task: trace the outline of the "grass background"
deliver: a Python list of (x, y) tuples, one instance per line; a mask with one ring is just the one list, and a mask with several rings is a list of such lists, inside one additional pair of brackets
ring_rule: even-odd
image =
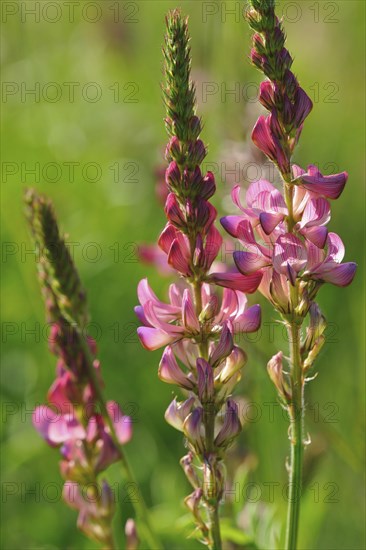
[[(54, 375), (55, 359), (48, 353), (35, 262), (23, 215), (22, 192), (30, 184), (53, 198), (62, 227), (74, 245), (74, 257), (88, 292), (92, 320), (91, 333), (97, 337), (108, 398), (117, 399), (135, 418), (135, 433), (127, 451), (143, 492), (153, 512), (167, 548), (200, 548), (199, 543), (183, 540), (190, 531), (182, 501), (189, 489), (177, 460), (183, 455), (182, 436), (164, 423), (163, 414), (172, 397), (172, 388), (157, 380), (157, 366), (161, 352), (148, 353), (141, 348), (135, 336), (136, 284), (146, 274), (155, 290), (163, 297), (170, 280), (158, 276), (153, 267), (139, 263), (136, 253), (139, 242), (153, 242), (164, 224), (164, 213), (155, 196), (155, 169), (161, 165), (165, 137), (160, 85), (162, 64), (161, 48), (165, 13), (177, 3), (157, 1), (74, 3), (74, 16), (65, 2), (2, 2), (3, 117), (2, 174), (3, 299), (2, 316), (2, 491), (2, 548), (84, 549), (95, 547), (75, 529), (76, 516), (59, 498), (62, 481), (58, 472), (58, 453), (47, 447), (31, 427), (31, 409), (43, 400)], [(332, 205), (331, 230), (340, 233), (346, 245), (346, 260), (356, 260), (360, 266), (354, 284), (346, 290), (328, 286), (320, 292), (319, 302), (330, 323), (329, 340), (317, 365), (319, 376), (307, 389), (307, 426), (313, 442), (306, 452), (305, 482), (299, 548), (306, 549), (365, 549), (363, 476), (364, 470), (363, 266), (364, 208), (364, 2), (344, 0), (333, 2), (280, 2), (279, 13), (284, 15), (289, 47), (295, 58), (294, 70), (315, 102), (295, 158), (299, 164), (317, 163), (326, 172), (348, 170), (350, 179), (340, 200)], [(250, 32), (240, 14), (242, 2), (183, 2), (179, 4), (190, 17), (193, 63), (199, 108), (205, 123), (203, 138), (209, 145), (208, 163), (217, 163), (217, 208), (227, 211), (230, 174), (225, 174), (234, 150), (239, 152), (241, 175), (234, 179), (246, 187), (253, 175), (247, 135), (259, 110), (252, 96), (261, 76), (249, 65)], [(250, 541), (237, 547), (274, 548), (282, 528), (286, 504), (283, 491), (286, 485), (287, 426), (264, 368), (269, 357), (285, 344), (272, 311), (264, 304), (264, 325), (259, 335), (246, 343), (249, 362), (239, 390), (246, 400), (246, 426), (229, 461), (241, 473), (234, 482), (234, 503), (225, 504), (228, 514), (232, 510)], [(118, 489), (117, 533), (121, 534), (125, 520), (132, 514), (130, 489), (119, 478), (118, 467), (111, 468), (110, 479)]]

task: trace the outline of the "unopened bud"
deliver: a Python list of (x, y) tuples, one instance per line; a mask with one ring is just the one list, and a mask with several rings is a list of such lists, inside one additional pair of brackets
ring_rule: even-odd
[(126, 550), (136, 550), (138, 549), (139, 541), (135, 522), (133, 519), (129, 518), (126, 522), (125, 526), (126, 546)]

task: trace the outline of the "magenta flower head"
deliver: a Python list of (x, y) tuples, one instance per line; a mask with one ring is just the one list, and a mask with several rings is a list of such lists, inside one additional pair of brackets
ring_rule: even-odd
[[(246, 194), (246, 205), (241, 203), (239, 186), (233, 187), (232, 198), (238, 210), (236, 214), (224, 217), (221, 222), (226, 231), (242, 245), (242, 249), (234, 252), (233, 256), (238, 272), (247, 277), (261, 275), (259, 289), (279, 313), (287, 329), (289, 347), (288, 372), (283, 366), (284, 353), (280, 351), (269, 360), (267, 369), (282, 404), (286, 408), (290, 420), (291, 462), (289, 469), (290, 489), (285, 549), (295, 550), (297, 534), (300, 502), (298, 496), (302, 478), (301, 472), (304, 438), (304, 393), (306, 378), (325, 341), (325, 319), (315, 301), (319, 290), (325, 282), (344, 288), (352, 282), (356, 271), (356, 264), (352, 262), (342, 263), (345, 252), (343, 242), (337, 234), (328, 231), (327, 225), (331, 216), (329, 200), (338, 199), (343, 191), (348, 178), (347, 172), (324, 176), (315, 165), (309, 165), (307, 171), (292, 163), (292, 156), (300, 138), (304, 123), (312, 108), (312, 103), (292, 71), (292, 58), (285, 46), (285, 35), (281, 21), (275, 14), (275, 0), (251, 0), (247, 19), (254, 32), (250, 60), (267, 78), (260, 86), (259, 101), (270, 112), (258, 118), (252, 133), (252, 141), (278, 168), (282, 181), (282, 192), (265, 179), (251, 184)], [(309, 321), (306, 333), (302, 327), (308, 317)]]
[[(137, 332), (144, 349), (155, 350), (164, 347), (158, 373), (161, 380), (178, 387), (184, 394), (185, 401), (174, 399), (165, 413), (166, 421), (185, 435), (191, 455), (200, 466), (196, 477), (192, 471), (192, 463), (183, 467), (189, 480), (194, 479), (195, 492), (186, 499), (186, 504), (191, 511), (205, 543), (211, 548), (219, 548), (221, 543), (218, 521), (218, 509), (224, 484), (222, 463), (226, 449), (238, 434), (241, 427), (233, 413), (230, 424), (220, 422), (220, 412), (232, 409), (230, 395), (241, 376), (240, 372), (246, 361), (246, 353), (234, 345), (235, 334), (258, 331), (261, 320), (260, 305), (247, 306), (245, 292), (254, 293), (264, 276), (261, 269), (244, 275), (234, 267), (232, 271), (219, 272), (216, 260), (222, 244), (222, 238), (215, 224), (217, 213), (210, 201), (216, 188), (214, 175), (210, 172), (203, 173), (201, 165), (207, 153), (206, 147), (200, 137), (202, 125), (197, 115), (194, 86), (190, 79), (190, 56), (187, 20), (183, 19), (177, 10), (167, 16), (167, 29), (165, 49), (165, 83), (163, 88), (167, 114), (165, 122), (169, 140), (166, 150), (168, 165), (165, 176), (168, 192), (165, 205), (167, 222), (158, 239), (159, 248), (166, 254), (167, 262), (179, 275), (180, 281), (169, 286), (169, 302), (160, 301), (145, 279), (140, 282), (137, 289), (139, 304), (134, 310), (141, 324)], [(209, 496), (203, 488), (207, 483), (216, 488)]]
[(99, 475), (113, 463), (125, 460), (123, 446), (132, 438), (132, 423), (130, 418), (123, 413), (115, 401), (105, 402), (102, 393), (103, 383), (100, 364), (98, 360), (96, 342), (82, 333), (88, 317), (85, 293), (65, 243), (59, 232), (51, 201), (31, 191), (26, 193), (27, 213), (35, 243), (44, 252), (38, 264), (39, 277), (45, 301), (47, 319), (51, 326), (49, 341), (50, 350), (57, 358), (56, 378), (48, 393), (48, 405), (37, 406), (33, 414), (33, 425), (50, 446), (58, 448), (61, 456), (60, 471), (65, 480), (64, 493), (65, 502), (79, 511), (78, 526), (88, 537), (103, 544), (104, 548), (116, 548), (113, 538), (112, 521), (115, 507), (111, 489), (105, 480), (99, 482)]

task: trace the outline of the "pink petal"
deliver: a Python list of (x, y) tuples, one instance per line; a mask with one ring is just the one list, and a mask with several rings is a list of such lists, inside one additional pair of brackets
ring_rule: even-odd
[(233, 289), (234, 290), (238, 290), (245, 293), (253, 293), (258, 287), (262, 278), (262, 273), (258, 272), (248, 275), (243, 275), (238, 272), (234, 272), (230, 273), (215, 273), (210, 276), (210, 280), (214, 281), (217, 285)]
[(199, 332), (200, 326), (196, 313), (192, 298), (191, 292), (187, 289), (183, 293), (182, 308), (182, 320), (185, 327), (190, 331)]
[(307, 265), (307, 271), (311, 272), (315, 270), (320, 264), (324, 262), (325, 256), (325, 251), (315, 245), (311, 241), (307, 241), (307, 254), (308, 258)]
[(318, 227), (317, 225), (312, 227), (305, 227), (301, 232), (305, 237), (319, 248), (324, 248), (328, 235), (328, 231), (326, 227), (322, 226)]
[(61, 416), (53, 422), (49, 424), (48, 436), (51, 441), (56, 444), (60, 444), (71, 439), (83, 439), (87, 436), (83, 427), (76, 418), (74, 414), (66, 414)]
[(212, 225), (207, 235), (205, 244), (204, 249), (205, 262), (204, 263), (206, 270), (209, 270), (213, 262), (216, 258), (221, 247), (222, 243), (222, 238), (219, 232), (214, 225)]
[(259, 194), (263, 192), (267, 192), (270, 193), (276, 190), (272, 184), (266, 180), (261, 179), (251, 183), (246, 193), (246, 202), (248, 207), (252, 207), (256, 201)]
[(301, 271), (305, 266), (307, 261), (307, 256), (305, 247), (301, 240), (294, 235), (289, 233), (280, 236), (275, 243), (273, 254), (273, 267), (278, 273), (287, 274), (288, 270), (287, 266), (288, 264), (297, 272)]
[(236, 318), (233, 324), (234, 329), (234, 333), (238, 334), (241, 333), (248, 333), (257, 331), (259, 329), (261, 322), (261, 307), (257, 304), (247, 309), (245, 312)]
[(137, 333), (143, 347), (148, 350), (153, 351), (176, 341), (179, 337), (178, 335), (168, 334), (162, 330), (148, 327), (140, 327), (137, 329)]
[(256, 123), (252, 132), (252, 140), (256, 146), (266, 154), (270, 159), (275, 160), (276, 158), (276, 150), (271, 133), (270, 132), (266, 117), (263, 115), (258, 118)]
[(301, 182), (304, 188), (312, 192), (331, 199), (337, 199), (341, 194), (344, 188), (348, 178), (347, 172), (327, 176), (323, 176), (316, 166), (309, 164), (307, 173), (301, 175)]
[(148, 282), (147, 278), (144, 278), (138, 283), (137, 292), (138, 297), (139, 301), (142, 306), (148, 301), (153, 300), (151, 301), (159, 302), (158, 298), (157, 297), (149, 285)]
[(190, 256), (189, 245), (186, 240), (186, 237), (181, 234), (182, 233), (177, 233), (177, 238), (173, 242), (170, 248), (168, 256), (168, 263), (183, 275), (186, 276), (190, 276), (191, 273), (190, 268)]
[(276, 189), (274, 189), (270, 194), (270, 208), (276, 212), (281, 213), (284, 215), (287, 215), (288, 211), (285, 201), (281, 193)]
[(167, 254), (168, 254), (171, 246), (176, 236), (177, 231), (171, 223), (168, 223), (163, 230), (159, 238), (158, 243), (159, 247)]
[(230, 215), (231, 216), (226, 216), (221, 218), (220, 220), (221, 224), (226, 231), (233, 237), (237, 237), (237, 230), (238, 226), (243, 220), (244, 219), (240, 216)]
[(328, 252), (326, 257), (325, 262), (331, 260), (337, 263), (340, 263), (344, 257), (345, 253), (345, 248), (343, 243), (340, 237), (336, 233), (330, 232), (328, 235), (327, 246), (328, 244)]
[(117, 437), (120, 443), (124, 444), (131, 440), (132, 436), (132, 419), (128, 416), (124, 415), (119, 406), (116, 402), (112, 401), (108, 401), (106, 405), (107, 411), (113, 422)]
[(214, 394), (214, 378), (213, 374), (214, 370), (212, 366), (206, 361), (202, 358), (198, 358), (196, 363), (197, 373), (197, 379), (198, 395), (201, 402), (211, 400)]
[(305, 170), (304, 170), (299, 166), (295, 164), (292, 165), (293, 178), (296, 179), (300, 178), (304, 173), (305, 175)]
[(260, 222), (263, 229), (268, 236), (284, 218), (284, 214), (278, 213), (262, 212), (259, 217)]
[(246, 275), (253, 273), (266, 266), (270, 265), (269, 260), (258, 249), (257, 253), (252, 252), (238, 251), (234, 252), (233, 256), (235, 264), (240, 272)]
[(320, 269), (313, 275), (315, 276), (323, 281), (331, 283), (337, 286), (346, 287), (353, 281), (357, 267), (357, 264), (352, 262), (336, 265), (330, 270), (325, 272)]
[(330, 206), (327, 200), (323, 198), (319, 197), (308, 201), (304, 210), (301, 221), (298, 227), (302, 228), (306, 226), (309, 227), (316, 225), (324, 225), (329, 222), (330, 218)]
[(224, 288), (223, 293), (222, 301), (220, 311), (218, 316), (215, 320), (216, 324), (221, 323), (231, 318), (237, 312), (238, 306), (238, 294), (233, 290), (229, 288)]
[(242, 204), (240, 200), (240, 195), (241, 189), (240, 185), (235, 185), (231, 192), (231, 197), (233, 201), (233, 202), (240, 210), (244, 211), (245, 209)]
[(194, 383), (190, 380), (187, 377), (182, 371), (179, 366), (175, 358), (172, 348), (169, 345), (164, 351), (159, 367), (159, 378), (165, 382), (171, 384), (178, 385), (186, 389), (190, 390), (194, 387)]

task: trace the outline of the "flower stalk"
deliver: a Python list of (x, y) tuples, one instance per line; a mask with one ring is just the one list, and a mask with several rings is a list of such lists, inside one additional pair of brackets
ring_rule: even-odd
[[(233, 201), (241, 211), (241, 215), (224, 217), (221, 221), (225, 229), (243, 245), (244, 251), (234, 251), (234, 260), (239, 271), (246, 276), (260, 269), (263, 276), (259, 289), (280, 315), (287, 329), (290, 353), (288, 373), (283, 367), (283, 352), (278, 352), (268, 363), (268, 373), (277, 390), (280, 401), (288, 413), (290, 422), (289, 436), (291, 445), (289, 469), (289, 492), (285, 550), (296, 550), (301, 498), (303, 453), (305, 444), (304, 431), (304, 392), (307, 373), (312, 366), (325, 341), (324, 334), (326, 323), (315, 300), (320, 287), (327, 282), (343, 287), (351, 283), (356, 272), (356, 263), (340, 263), (344, 255), (344, 246), (339, 236), (328, 231), (326, 226), (330, 219), (330, 205), (328, 200), (338, 198), (344, 189), (348, 176), (345, 172), (324, 177), (315, 165), (309, 165), (307, 171), (292, 163), (292, 156), (302, 133), (304, 122), (312, 108), (312, 102), (300, 85), (291, 68), (293, 60), (285, 45), (285, 34), (281, 22), (275, 14), (275, 0), (250, 0), (250, 8), (245, 16), (254, 33), (251, 61), (267, 77), (260, 85), (259, 100), (269, 113), (258, 118), (252, 133), (252, 141), (278, 168), (283, 184), (282, 193), (269, 182), (263, 179), (251, 184), (246, 194), (246, 208), (240, 202), (240, 189), (237, 185), (232, 192)], [(305, 332), (304, 325), (307, 319), (309, 323)]]
[[(78, 526), (88, 537), (101, 543), (105, 549), (114, 550), (117, 546), (114, 540), (112, 522), (115, 506), (113, 493), (105, 479), (99, 482), (99, 476), (111, 463), (120, 462), (124, 477), (135, 484), (133, 474), (126, 457), (124, 446), (132, 437), (132, 422), (113, 401), (106, 402), (102, 390), (102, 381), (99, 362), (96, 358), (96, 344), (89, 336), (85, 337), (83, 330), (88, 318), (86, 294), (66, 245), (60, 234), (51, 202), (31, 189), (26, 194), (27, 215), (34, 241), (41, 255), (37, 266), (43, 295), (45, 300), (47, 321), (51, 324), (50, 349), (58, 358), (56, 378), (48, 393), (48, 406), (36, 407), (33, 416), (33, 424), (51, 447), (59, 447), (63, 459), (60, 466), (65, 482), (63, 496), (69, 506), (78, 510)], [(153, 532), (143, 498), (140, 494), (134, 502), (136, 514), (145, 540), (151, 547), (161, 548)]]
[[(165, 154), (169, 163), (165, 177), (168, 192), (164, 209), (168, 220), (157, 242), (166, 255), (168, 264), (180, 275), (180, 281), (169, 288), (170, 303), (161, 302), (153, 292), (145, 279), (138, 284), (139, 305), (135, 310), (142, 325), (138, 330), (138, 335), (145, 349), (154, 350), (166, 346), (159, 367), (159, 377), (165, 382), (178, 386), (185, 396), (185, 401), (173, 400), (165, 414), (166, 421), (185, 434), (189, 453), (181, 459), (181, 465), (194, 490), (185, 500), (186, 506), (192, 513), (201, 542), (213, 550), (222, 550), (219, 511), (224, 489), (225, 475), (224, 459), (226, 451), (241, 430), (238, 408), (231, 394), (241, 375), (241, 371), (246, 361), (245, 351), (234, 345), (233, 336), (239, 332), (253, 332), (260, 326), (260, 309), (258, 305), (246, 308), (246, 298), (243, 292), (254, 292), (262, 279), (261, 272), (245, 276), (237, 270), (223, 273), (213, 272), (213, 266), (223, 241), (215, 226), (216, 210), (209, 201), (215, 191), (215, 180), (212, 173), (202, 174), (201, 165), (206, 155), (206, 148), (200, 137), (202, 124), (196, 113), (195, 89), (190, 77), (191, 62), (187, 19), (183, 18), (177, 9), (167, 15), (164, 55), (165, 65), (165, 80), (163, 91), (167, 114), (165, 124), (169, 138)], [(221, 298), (216, 285), (224, 287)]]

